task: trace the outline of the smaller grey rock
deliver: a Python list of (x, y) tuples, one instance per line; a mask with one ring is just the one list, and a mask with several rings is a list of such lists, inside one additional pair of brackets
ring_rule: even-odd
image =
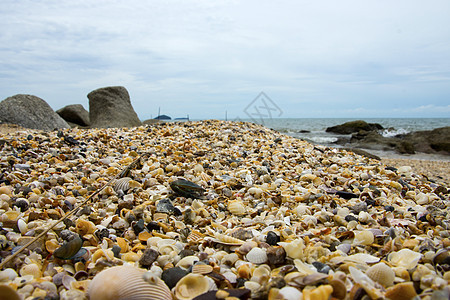
[(81, 104), (71, 104), (73, 105), (68, 105), (56, 111), (56, 113), (62, 117), (66, 122), (81, 126), (90, 126), (89, 112), (86, 110), (84, 108)]

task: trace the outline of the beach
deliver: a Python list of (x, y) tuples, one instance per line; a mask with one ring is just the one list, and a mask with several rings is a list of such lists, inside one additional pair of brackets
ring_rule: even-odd
[(384, 158), (380, 161), (347, 150), (312, 144), (254, 123), (208, 120), (196, 122), (168, 123), (130, 128), (80, 129), (75, 128), (49, 132), (19, 128), (13, 125), (0, 126), (2, 177), (0, 187), (1, 257), (0, 292), (12, 299), (102, 299), (111, 293), (121, 299), (136, 297), (159, 299), (274, 299), (341, 299), (425, 297), (436, 299), (449, 296), (450, 264), (450, 223), (448, 162)]

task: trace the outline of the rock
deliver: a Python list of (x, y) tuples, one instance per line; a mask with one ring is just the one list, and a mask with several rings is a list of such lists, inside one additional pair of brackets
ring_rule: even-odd
[(429, 131), (420, 131), (407, 134), (408, 135), (403, 136), (403, 140), (413, 146), (415, 151), (426, 153), (434, 153), (438, 152), (445, 154), (450, 154), (450, 128), (448, 125), (447, 127), (437, 128), (433, 130)]
[(362, 130), (365, 131), (374, 131), (379, 130), (384, 128), (380, 124), (376, 123), (368, 123), (362, 120), (356, 120), (358, 121), (353, 121), (347, 122), (343, 124), (330, 127), (326, 128), (326, 132), (331, 132), (341, 134), (347, 134), (356, 133)]
[(107, 87), (98, 89), (93, 91), (88, 94), (89, 102), (89, 115), (92, 128), (125, 127), (134, 127), (142, 125), (142, 124), (132, 106), (128, 92), (124, 87), (118, 86), (113, 87)]
[(5, 123), (16, 124), (26, 128), (44, 130), (48, 131), (58, 129), (70, 128), (67, 122), (62, 118), (49, 106), (47, 102), (40, 98), (32, 95), (19, 94), (7, 98), (0, 102), (0, 122)]
[(71, 105), (68, 105), (56, 111), (56, 113), (62, 117), (66, 122), (85, 127), (90, 125), (89, 112), (86, 110), (84, 108), (81, 104), (75, 104)]

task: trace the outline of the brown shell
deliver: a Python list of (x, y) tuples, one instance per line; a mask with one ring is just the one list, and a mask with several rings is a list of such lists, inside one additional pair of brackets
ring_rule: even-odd
[(142, 278), (146, 270), (137, 268), (130, 266), (117, 266), (102, 271), (94, 277), (89, 286), (88, 295), (90, 299), (103, 300), (109, 300), (113, 299), (122, 300), (128, 299), (139, 300), (149, 299), (162, 300), (172, 300), (172, 295), (166, 284), (158, 278), (154, 278), (154, 282), (147, 282)]

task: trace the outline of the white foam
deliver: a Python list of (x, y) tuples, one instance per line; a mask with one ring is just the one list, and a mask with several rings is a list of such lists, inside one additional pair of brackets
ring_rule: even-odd
[(395, 136), (409, 133), (409, 131), (403, 128), (398, 128), (400, 129), (386, 129), (381, 132), (381, 135), (384, 137), (395, 137)]

